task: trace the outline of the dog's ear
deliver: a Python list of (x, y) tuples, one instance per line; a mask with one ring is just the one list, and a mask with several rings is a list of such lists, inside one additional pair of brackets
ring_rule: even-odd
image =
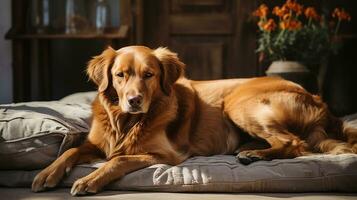
[(93, 57), (93, 59), (89, 61), (87, 69), (87, 73), (89, 77), (92, 81), (98, 85), (98, 91), (101, 92), (105, 91), (108, 87), (110, 80), (110, 69), (114, 61), (115, 56), (117, 55), (116, 51), (113, 48), (109, 47), (107, 49), (103, 51), (100, 55)]
[(173, 85), (179, 77), (183, 75), (184, 71), (185, 65), (184, 63), (180, 61), (176, 53), (171, 52), (169, 49), (161, 47), (160, 47), (155, 50), (154, 50), (153, 54), (157, 57), (160, 62), (160, 66), (162, 75), (161, 74), (160, 82), (163, 92), (167, 95), (169, 95), (171, 91)]

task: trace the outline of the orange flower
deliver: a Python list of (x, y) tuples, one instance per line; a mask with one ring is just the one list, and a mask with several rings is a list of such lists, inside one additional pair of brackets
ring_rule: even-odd
[(285, 15), (289, 13), (289, 11), (286, 6), (282, 6), (280, 9), (277, 5), (273, 10), (272, 13), (281, 18)]
[(334, 12), (332, 13), (332, 17), (334, 18), (338, 18), (338, 20), (342, 20), (340, 21), (345, 20), (350, 21), (351, 19), (351, 17), (348, 12), (347, 12), (343, 9), (335, 8)]
[(284, 30), (286, 30), (288, 26), (288, 21), (281, 21), (279, 24), (281, 29)]
[(253, 12), (253, 15), (261, 18), (266, 17), (268, 15), (269, 9), (265, 4), (261, 4), (258, 8), (258, 9)]
[(293, 30), (297, 30), (301, 28), (302, 27), (302, 23), (300, 21), (296, 20), (283, 20), (285, 21), (281, 21), (280, 24), (280, 28), (284, 30), (288, 30), (292, 31)]
[(260, 23), (260, 27), (264, 30), (270, 32), (274, 30), (275, 30), (276, 26), (276, 24), (274, 20), (272, 19), (270, 19), (266, 22)]
[(282, 18), (284, 20), (289, 20), (291, 18), (291, 14), (289, 13), (285, 14), (284, 15)]
[(295, 0), (287, 0), (285, 4), (286, 7), (291, 10), (295, 12), (298, 17), (302, 12), (303, 10), (303, 6), (300, 4), (298, 4)]
[(291, 27), (293, 30), (298, 29), (300, 29), (302, 27), (302, 23), (300, 21), (296, 20), (291, 20), (290, 23), (291, 23)]
[(301, 15), (303, 11), (303, 6), (299, 4), (297, 4), (295, 9), (293, 10), (295, 11), (297, 16)]
[(295, 0), (287, 0), (285, 3), (286, 6), (290, 9), (292, 9), (295, 5), (296, 1), (295, 3)]
[(305, 13), (304, 11), (305, 16), (309, 19), (319, 20), (320, 18), (320, 17), (317, 13), (315, 9), (316, 8), (311, 7), (307, 7), (309, 8), (306, 8)]

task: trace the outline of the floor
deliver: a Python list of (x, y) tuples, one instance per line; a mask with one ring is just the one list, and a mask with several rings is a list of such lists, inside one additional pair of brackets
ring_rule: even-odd
[(119, 191), (105, 191), (95, 195), (83, 197), (72, 197), (69, 193), (69, 188), (65, 189), (56, 189), (56, 190), (39, 193), (32, 193), (29, 188), (0, 188), (0, 199), (9, 200), (15, 199), (18, 200), (31, 200), (35, 199), (42, 200), (52, 199), (56, 200), (69, 199), (99, 199), (122, 200), (136, 200), (140, 199), (151, 200), (218, 200), (267, 200), (283, 200), (281, 199), (297, 200), (357, 200), (357, 193), (353, 194), (333, 193), (242, 193), (238, 194), (226, 193), (172, 193), (150, 192), (141, 192)]

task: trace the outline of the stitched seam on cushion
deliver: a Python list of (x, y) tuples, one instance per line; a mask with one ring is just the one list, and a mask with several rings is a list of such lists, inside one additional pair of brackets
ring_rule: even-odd
[(39, 151), (50, 146), (53, 146), (55, 144), (61, 144), (59, 143), (53, 143), (46, 145), (46, 146), (35, 148), (33, 150), (26, 152), (17, 152), (5, 154), (2, 155), (10, 155), (23, 154), (30, 153), (31, 151), (31, 153)]
[(295, 178), (283, 179), (265, 179), (252, 181), (234, 182), (214, 182), (206, 183), (188, 184), (176, 184), (178, 185), (172, 184), (155, 185), (149, 186), (130, 186), (126, 188), (159, 188), (177, 186), (189, 186), (208, 185), (223, 184), (227, 184), (232, 185), (237, 184), (256, 183), (270, 181), (296, 181), (306, 179), (306, 178), (311, 179), (320, 179), (338, 177), (342, 178), (346, 176), (356, 176), (357, 178), (357, 173), (355, 174), (350, 174), (338, 175), (324, 176), (312, 177), (314, 178), (306, 177)]
[(8, 140), (2, 142), (4, 143), (13, 143), (17, 142), (24, 141), (32, 139), (35, 139), (39, 137), (54, 135), (67, 135), (64, 133), (48, 133), (47, 131), (45, 132), (41, 132), (41, 134), (37, 134), (29, 137), (25, 137), (12, 140)]
[[(254, 163), (250, 164), (250, 168), (257, 166), (266, 167), (276, 166), (282, 164), (289, 164), (306, 163), (308, 162), (313, 163), (320, 162), (317, 160), (312, 159), (304, 160), (301, 159), (297, 160), (293, 159), (289, 159), (289, 161), (283, 160), (285, 161), (276, 161), (276, 163)], [(179, 167), (185, 167), (195, 165), (205, 166), (220, 165), (223, 163), (224, 163), (228, 164), (224, 166), (234, 166), (234, 168), (239, 167), (247, 167), (245, 166), (236, 166), (236, 164), (235, 163), (221, 162), (208, 163), (204, 161), (199, 161), (197, 162), (190, 162), (182, 164), (176, 165)], [(354, 158), (357, 156), (353, 154), (350, 155), (352, 156), (344, 157), (340, 158), (338, 161), (345, 161), (349, 159)], [(336, 161), (328, 160), (328, 162), (336, 162)]]
[(23, 120), (30, 119), (30, 120), (37, 119), (45, 119), (55, 121), (64, 126), (66, 125), (64, 124), (68, 123), (64, 120), (62, 120), (64, 121), (53, 118), (47, 117), (37, 117), (33, 118), (27, 117), (29, 118), (25, 117), (13, 117), (15, 118), (7, 119), (0, 119), (0, 122), (8, 122), (20, 119), (25, 119)]
[[(33, 120), (34, 119), (38, 119), (43, 121), (43, 119), (53, 121), (58, 123), (59, 124), (69, 132), (73, 127), (78, 126), (84, 129), (88, 129), (79, 124), (73, 124), (76, 126), (74, 126), (70, 123), (69, 123), (64, 119), (58, 119), (46, 117), (30, 118), (20, 117), (16, 117), (8, 120), (2, 120), (1, 118), (0, 122), (8, 122), (19, 119), (25, 119), (23, 120), (29, 119)], [(40, 133), (48, 133), (51, 131), (49, 130), (45, 130), (47, 131), (35, 132), (34, 131), (33, 135), (36, 135)], [(15, 138), (17, 139), (12, 139), (15, 140), (22, 139), (24, 138)], [(29, 138), (33, 137), (35, 136), (31, 136)], [(84, 131), (79, 131), (82, 132)], [(64, 134), (63, 132), (62, 134)], [(12, 141), (11, 139), (10, 141)]]
[(56, 132), (54, 133), (48, 133), (47, 131), (45, 132), (40, 132), (43, 134), (38, 134), (28, 137), (21, 138), (12, 140), (3, 141), (2, 143), (11, 143), (16, 142), (23, 141), (36, 138), (39, 137), (47, 136), (52, 135), (60, 135), (64, 136), (70, 134), (74, 135), (78, 134), (82, 134), (82, 133), (84, 134), (85, 132), (77, 132), (61, 133)]
[[(215, 166), (222, 166), (222, 164), (223, 163), (228, 164), (223, 166), (229, 167), (234, 166), (233, 169), (236, 168), (248, 168), (247, 166), (239, 165), (238, 167), (237, 164), (224, 162), (209, 163), (203, 161), (201, 162), (196, 162), (194, 163), (192, 162), (184, 164), (183, 163), (176, 166), (177, 167), (190, 167), (194, 165), (206, 167)], [(275, 166), (279, 164), (294, 164), (305, 163), (303, 162), (297, 161), (299, 162), (291, 162), (291, 160), (288, 162), (287, 163), (286, 160), (283, 162), (279, 162), (274, 164), (273, 166)], [(342, 158), (337, 161), (330, 160), (329, 162), (337, 162), (349, 160), (352, 158), (354, 159), (357, 158), (357, 156), (350, 156), (352, 157)], [(306, 160), (305, 162), (307, 161), (312, 163), (321, 162), (318, 160)], [(269, 167), (273, 165), (271, 165), (265, 166), (267, 165), (261, 165), (257, 163), (256, 167), (257, 166), (262, 167)], [(168, 169), (167, 169), (168, 171), (171, 167), (175, 167), (170, 165)], [(165, 164), (163, 163), (158, 163), (161, 164)]]

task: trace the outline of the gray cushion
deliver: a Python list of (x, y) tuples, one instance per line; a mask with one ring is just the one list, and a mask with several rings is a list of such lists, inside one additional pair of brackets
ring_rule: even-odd
[(0, 105), (0, 169), (37, 169), (42, 168), (48, 165), (59, 155), (69, 148), (78, 144), (85, 136), (88, 132), (90, 126), (91, 114), (91, 108), (89, 103), (76, 103), (73, 100), (71, 103), (58, 101), (52, 101), (50, 102), (35, 102)]
[[(159, 191), (182, 192), (299, 192), (335, 191), (357, 192), (357, 155), (350, 154), (336, 156), (328, 155), (318, 155), (289, 159), (257, 162), (247, 166), (242, 165), (236, 161), (234, 156), (220, 155), (209, 157), (194, 157), (177, 166), (172, 166), (161, 164), (148, 167), (131, 173), (109, 185), (107, 189), (124, 190)], [(90, 124), (90, 103), (95, 93), (86, 93), (78, 95), (74, 95), (57, 102), (39, 102), (5, 105), (0, 105), (0, 130), (2, 141), (0, 145), (0, 168), (9, 170), (0, 170), (0, 186), (8, 186), (12, 187), (21, 186), (29, 187), (38, 170), (29, 171), (13, 170), (17, 169), (32, 169), (46, 166), (65, 150), (79, 142), (83, 133), (88, 131)], [(61, 186), (70, 187), (75, 180), (88, 174), (103, 164), (103, 162), (78, 166), (61, 182)], [(345, 118), (357, 126), (356, 114)], [(89, 98), (83, 101), (83, 97)]]
[[(289, 159), (268, 161), (260, 161), (247, 166), (243, 165), (236, 161), (235, 156), (224, 155), (220, 155), (209, 157), (193, 157), (176, 166), (161, 164), (156, 165), (136, 171), (109, 185), (106, 189), (117, 190), (162, 191), (177, 192), (323, 192), (327, 191), (350, 192), (357, 192), (357, 155), (351, 154), (345, 154), (336, 156), (328, 155), (320, 155), (301, 157), (293, 159)], [(17, 186), (30, 186), (34, 176), (39, 171), (0, 171), (0, 186), (8, 186), (12, 187)], [(95, 163), (75, 167), (68, 177), (67, 176), (61, 184), (62, 187), (70, 187), (75, 180), (88, 174), (104, 163)]]

